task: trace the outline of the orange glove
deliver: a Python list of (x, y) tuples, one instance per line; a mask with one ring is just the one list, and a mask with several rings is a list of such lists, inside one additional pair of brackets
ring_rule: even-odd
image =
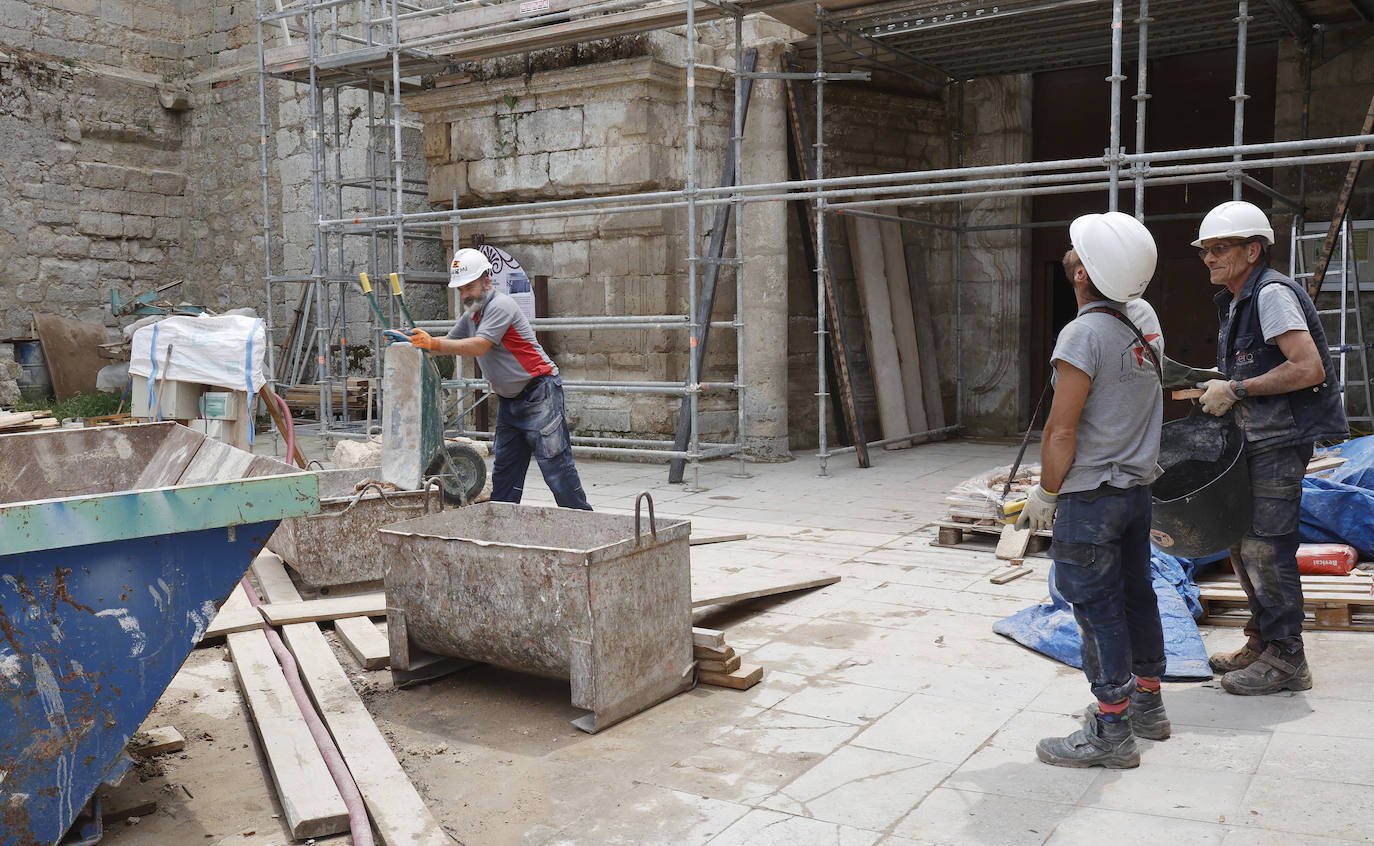
[(425, 349), (431, 352), (438, 352), (439, 344), (441, 339), (433, 337), (423, 330), (418, 328), (413, 328), (405, 333), (409, 341), (413, 346)]

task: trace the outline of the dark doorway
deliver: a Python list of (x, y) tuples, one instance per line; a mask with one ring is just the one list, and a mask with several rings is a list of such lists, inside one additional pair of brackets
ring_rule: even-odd
[[(1215, 367), (1216, 313), (1211, 300), (1214, 292), (1191, 243), (1207, 210), (1232, 197), (1229, 182), (1146, 188), (1146, 222), (1159, 248), (1159, 265), (1146, 297), (1159, 314), (1169, 356), (1194, 366)], [(1149, 63), (1146, 150), (1186, 149), (1229, 145), (1232, 141), (1235, 50), (1221, 50), (1160, 58)], [(1110, 113), (1109, 68), (1102, 66), (1036, 74), (1033, 81), (1033, 159), (1044, 160), (1100, 156), (1109, 143)], [(1035, 197), (1032, 204), (1032, 221), (1065, 223), (1032, 230), (1032, 266), (1041, 269), (1033, 283), (1031, 302), (1030, 396), (1036, 396), (1049, 374), (1049, 359), (1057, 333), (1077, 311), (1073, 296), (1059, 263), (1069, 246), (1067, 222), (1078, 215), (1108, 210), (1108, 194), (1103, 192)], [(1247, 50), (1245, 142), (1259, 143), (1273, 140), (1277, 44), (1250, 45)], [(1127, 150), (1135, 145), (1134, 108), (1129, 99), (1136, 87), (1132, 60), (1130, 77), (1123, 83), (1122, 143)], [(1136, 200), (1129, 181), (1122, 179), (1118, 210), (1133, 214)], [(1186, 414), (1187, 403), (1166, 402), (1166, 420)], [(1244, 198), (1268, 210), (1270, 200), (1247, 189)], [(1250, 171), (1259, 181), (1270, 182), (1270, 171)]]

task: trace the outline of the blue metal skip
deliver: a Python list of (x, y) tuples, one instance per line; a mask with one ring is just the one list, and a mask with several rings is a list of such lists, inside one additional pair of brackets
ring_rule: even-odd
[[(0, 478), (58, 479), (63, 497), (5, 503), (3, 496), (17, 492), (13, 481), (0, 482), (0, 846), (51, 846), (60, 842), (100, 784), (112, 780), (129, 767), (124, 748), (280, 519), (319, 510), (315, 475), (229, 448), (172, 423), (72, 435), (56, 432), (0, 437)], [(92, 467), (91, 445), (103, 448), (113, 438), (131, 468)], [(100, 489), (132, 477), (158, 483), (153, 489), (114, 491)]]

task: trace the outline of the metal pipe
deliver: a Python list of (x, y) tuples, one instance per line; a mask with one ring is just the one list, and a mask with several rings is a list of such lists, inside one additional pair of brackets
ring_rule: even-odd
[[(963, 303), (962, 256), (965, 234), (962, 227), (964, 222), (964, 205), (961, 199), (956, 206), (956, 216), (959, 226), (955, 233), (955, 245), (953, 267), (953, 276), (955, 288), (955, 376), (956, 387), (955, 426), (961, 426), (963, 419), (963, 402), (964, 380), (962, 337), (963, 333), (962, 308)], [(964, 159), (965, 105), (966, 82), (960, 81), (957, 85), (957, 120), (955, 132), (956, 162), (961, 167)]]
[[(745, 205), (740, 202), (741, 195), (737, 190), (730, 195), (734, 200), (732, 209), (735, 235), (735, 254), (739, 262), (735, 267), (735, 319), (739, 324), (736, 333), (736, 383), (741, 387), (736, 395), (737, 411), (737, 427), (736, 442), (739, 447), (738, 477), (747, 477), (744, 454), (745, 430), (746, 423), (745, 332), (741, 316), (744, 299), (744, 261), (745, 257), (743, 215)], [(743, 91), (744, 75), (741, 70), (743, 63), (743, 16), (737, 11), (734, 16), (735, 32), (732, 127), (734, 184), (736, 188), (744, 183), (742, 147), (744, 139)]]
[[(1236, 71), (1235, 93), (1232, 98), (1234, 105), (1233, 132), (1233, 144), (1238, 147), (1243, 144), (1244, 128), (1244, 105), (1249, 96), (1245, 92), (1245, 82), (1248, 23), (1251, 19), (1248, 13), (1248, 0), (1238, 0)], [(1243, 156), (1238, 153), (1232, 156), (1238, 167), (1231, 177), (1233, 200), (1240, 200), (1242, 189), (1239, 166)]]
[[(827, 394), (825, 378), (826, 332), (825, 268), (828, 261), (825, 226), (826, 210), (826, 198), (819, 194), (814, 201), (816, 241), (815, 245), (817, 283), (818, 391), (818, 476), (828, 476), (827, 409)], [(824, 123), (823, 119), (824, 83), (824, 37), (816, 37), (816, 77), (814, 82), (816, 101), (815, 137), (813, 141), (815, 165), (813, 176), (816, 181), (824, 181)], [(821, 33), (821, 23), (826, 15), (821, 0), (817, 0), (815, 7), (815, 32)]]
[[(1148, 26), (1150, 19), (1148, 9), (1148, 0), (1139, 0), (1137, 23), (1138, 27), (1137, 92), (1134, 98), (1136, 105), (1135, 147), (1134, 152), (1139, 153), (1144, 151), (1146, 143), (1146, 104), (1150, 97), (1147, 90), (1148, 56)], [(1133, 167), (1134, 185), (1135, 218), (1142, 221), (1145, 217), (1144, 186), (1144, 174), (1142, 169)]]
[[(872, 448), (910, 441), (914, 439), (922, 438), (929, 439), (939, 435), (955, 433), (961, 429), (961, 425), (951, 425), (940, 428), (912, 433), (902, 436), (866, 442), (866, 446)], [(831, 455), (846, 453), (856, 451), (856, 446), (846, 446), (832, 450)]]
[(701, 330), (697, 323), (698, 293), (698, 259), (696, 190), (697, 186), (696, 171), (697, 134), (698, 130), (695, 107), (696, 61), (696, 40), (695, 0), (687, 0), (686, 40), (687, 44), (686, 61), (686, 174), (684, 193), (686, 201), (688, 252), (688, 295), (689, 343), (687, 389), (690, 419), (688, 449), (693, 476), (693, 488), (699, 488), (699, 377), (697, 356), (693, 354), (700, 341)]
[(1123, 11), (1123, 0), (1113, 0), (1113, 18), (1111, 28), (1111, 74), (1108, 78), (1110, 85), (1110, 123), (1109, 146), (1107, 153), (1109, 173), (1109, 211), (1118, 211), (1121, 144), (1121, 84), (1124, 79), (1122, 72)]
[(277, 376), (275, 343), (273, 274), (272, 269), (270, 180), (267, 143), (269, 132), (266, 107), (265, 37), (262, 0), (256, 0), (257, 22), (257, 54), (259, 66), (258, 83), (259, 111), (259, 168), (261, 184), (264, 280), (266, 301), (265, 332), (268, 340), (266, 354), (269, 372)]
[(951, 225), (922, 220), (896, 215), (891, 215), (832, 207), (832, 213), (838, 216), (842, 215), (880, 220), (921, 227), (930, 228), (947, 231), (956, 231), (959, 227)]

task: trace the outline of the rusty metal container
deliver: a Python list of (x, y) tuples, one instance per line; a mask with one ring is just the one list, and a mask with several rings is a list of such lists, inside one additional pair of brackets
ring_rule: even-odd
[(570, 681), (572, 705), (592, 712), (572, 722), (583, 731), (596, 732), (688, 688), (692, 682), (691, 598), (688, 521), (654, 524), (651, 500), (649, 522), (642, 527), (638, 508), (635, 517), (563, 509), (488, 502), (392, 524), (379, 530), (386, 552), (384, 572), (393, 671), (407, 671), (426, 653), (478, 661)]
[(278, 555), (308, 583), (319, 588), (381, 582), (384, 551), (377, 530), (384, 525), (420, 516), (424, 510), (422, 491), (385, 491), (376, 485), (354, 490), (361, 483), (381, 478), (381, 467), (324, 470), (318, 473), (321, 509), (318, 514), (283, 520), (267, 543), (268, 548)]

